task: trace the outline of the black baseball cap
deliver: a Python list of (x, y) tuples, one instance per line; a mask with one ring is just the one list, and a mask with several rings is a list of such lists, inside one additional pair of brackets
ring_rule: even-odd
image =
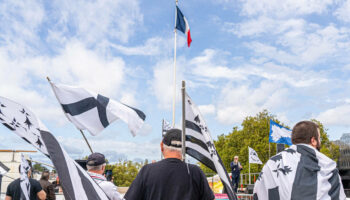
[(96, 153), (92, 153), (88, 158), (87, 161), (87, 165), (90, 166), (98, 166), (102, 164), (106, 163), (105, 158), (105, 156), (103, 154), (95, 152)]
[(162, 141), (163, 141), (163, 144), (177, 148), (181, 148), (182, 146), (182, 142), (181, 144), (182, 138), (181, 140), (182, 135), (182, 131), (178, 129), (169, 129), (165, 134)]

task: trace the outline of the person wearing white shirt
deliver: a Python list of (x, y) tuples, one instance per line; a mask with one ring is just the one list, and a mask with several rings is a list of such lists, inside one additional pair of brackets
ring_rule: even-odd
[(87, 161), (87, 165), (88, 173), (99, 185), (105, 193), (109, 198), (111, 200), (121, 200), (123, 199), (119, 192), (117, 190), (117, 186), (115, 186), (112, 182), (108, 181), (107, 180), (103, 174), (105, 170), (106, 163), (104, 154), (99, 153), (93, 153), (88, 157)]

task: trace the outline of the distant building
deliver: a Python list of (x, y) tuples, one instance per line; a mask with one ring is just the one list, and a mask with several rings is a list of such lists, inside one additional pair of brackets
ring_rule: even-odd
[[(15, 150), (14, 150), (0, 150), (0, 158), (1, 162), (9, 168), (10, 168), (10, 171), (3, 177), (2, 182), (1, 189), (1, 193), (6, 193), (7, 186), (15, 179), (19, 178), (20, 176), (18, 169), (21, 162), (21, 153), (35, 153), (36, 151)], [(27, 158), (28, 159), (29, 159), (28, 155)]]
[(339, 140), (335, 142), (338, 146), (339, 144), (340, 153), (338, 161), (338, 167), (339, 171), (347, 197), (349, 197), (350, 195), (350, 133), (344, 133)]

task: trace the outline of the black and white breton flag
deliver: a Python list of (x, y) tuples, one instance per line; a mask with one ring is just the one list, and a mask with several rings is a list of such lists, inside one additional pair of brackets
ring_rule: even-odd
[(0, 175), (5, 175), (10, 169), (0, 161)]
[(29, 165), (28, 161), (25, 158), (23, 154), (21, 154), (21, 158), (20, 173), (20, 178), (21, 196), (20, 200), (30, 200), (30, 187), (31, 187), (28, 176), (28, 172), (31, 168)]
[(167, 131), (171, 129), (172, 129), (172, 127), (169, 122), (164, 119), (162, 121), (162, 136), (164, 136), (166, 132)]
[(0, 192), (1, 190), (2, 178), (10, 169), (0, 161)]
[(37, 117), (27, 108), (15, 102), (3, 97), (0, 97), (0, 123), (21, 137), (40, 151), (50, 158), (57, 171), (64, 194), (66, 200), (108, 200), (108, 198), (101, 188), (97, 184), (87, 173), (84, 169), (69, 156), (54, 137)]
[(219, 155), (216, 150), (208, 128), (198, 108), (186, 93), (185, 101), (186, 137), (185, 147), (186, 145), (186, 153), (193, 157), (214, 171), (217, 172), (224, 186), (230, 200), (236, 200), (237, 198), (234, 193), (232, 184), (225, 168), (223, 164)]
[(263, 168), (254, 186), (254, 200), (297, 200), (301, 199), (334, 200), (345, 200), (346, 198), (339, 173), (335, 162), (309, 145), (303, 144), (296, 145), (293, 145), (289, 148), (270, 158)]
[(66, 116), (79, 130), (88, 130), (93, 135), (97, 135), (112, 122), (119, 119), (127, 123), (130, 130), (134, 137), (144, 124), (146, 116), (142, 111), (99, 94), (97, 94), (82, 88), (63, 85), (56, 85), (51, 82), (50, 83), (57, 99), (61, 105)]

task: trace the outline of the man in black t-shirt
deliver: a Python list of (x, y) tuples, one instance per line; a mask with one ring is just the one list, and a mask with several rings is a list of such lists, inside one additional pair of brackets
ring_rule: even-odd
[[(31, 176), (31, 171), (29, 168), (28, 173), (29, 181), (30, 185), (30, 189), (29, 194), (30, 200), (45, 200), (46, 196), (46, 193), (43, 191), (39, 181), (30, 178)], [(6, 195), (5, 200), (20, 200), (21, 196), (21, 189), (20, 182), (20, 178), (19, 178), (15, 180), (8, 185)]]
[(212, 191), (209, 187), (207, 180), (203, 172), (198, 166), (185, 163), (182, 160), (181, 145), (182, 147), (181, 138), (181, 131), (177, 129), (172, 129), (167, 131), (160, 145), (165, 159), (158, 162), (146, 165), (142, 168), (128, 190), (124, 197), (127, 200), (211, 200), (215, 199)]

